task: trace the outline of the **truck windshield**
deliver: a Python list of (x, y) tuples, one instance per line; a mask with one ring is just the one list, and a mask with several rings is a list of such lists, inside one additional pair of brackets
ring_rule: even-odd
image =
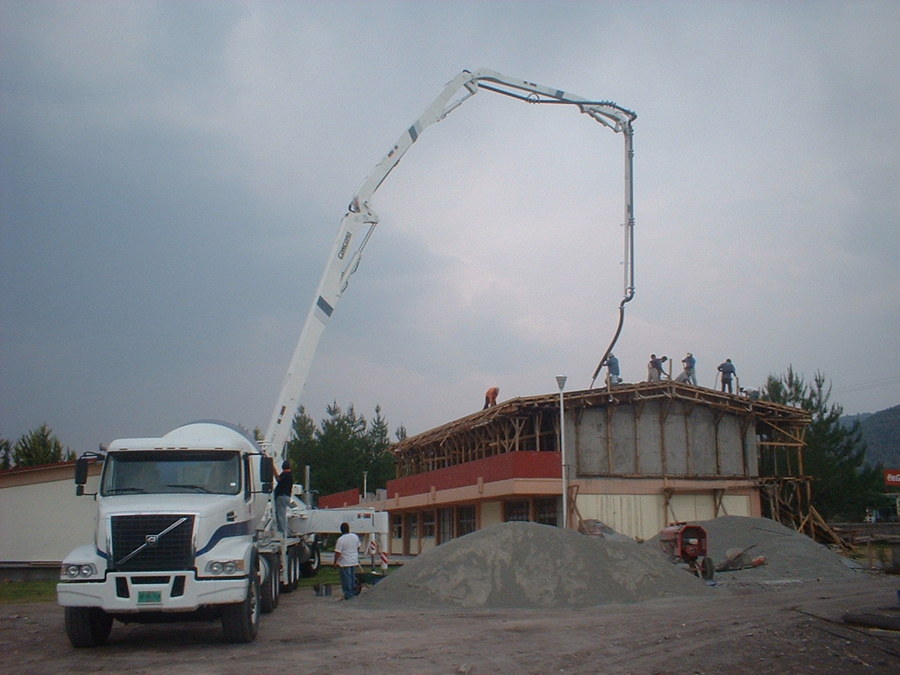
[(105, 460), (101, 489), (101, 494), (105, 496), (132, 494), (184, 493), (221, 494), (237, 494), (240, 490), (240, 458), (238, 452), (216, 451), (179, 450), (175, 451), (135, 451), (110, 453)]

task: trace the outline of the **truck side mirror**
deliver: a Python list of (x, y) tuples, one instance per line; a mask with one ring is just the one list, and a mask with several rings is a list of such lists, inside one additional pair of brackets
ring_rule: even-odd
[(261, 458), (259, 475), (261, 486), (261, 491), (264, 493), (271, 493), (273, 488), (272, 484), (274, 476), (274, 461), (272, 457), (264, 456)]
[(89, 466), (87, 457), (82, 456), (77, 459), (75, 465), (75, 472), (76, 494), (80, 495), (83, 494), (83, 486), (86, 484), (88, 476), (88, 470)]
[(87, 482), (88, 472), (88, 459), (85, 457), (80, 457), (76, 460), (75, 467), (75, 483), (82, 486)]

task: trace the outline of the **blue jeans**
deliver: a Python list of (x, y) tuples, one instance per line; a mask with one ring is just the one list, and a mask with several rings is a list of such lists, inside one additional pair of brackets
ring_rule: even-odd
[(277, 527), (283, 534), (287, 535), (287, 510), (290, 500), (290, 496), (279, 496), (275, 498), (275, 511)]
[(358, 594), (357, 587), (356, 573), (357, 569), (356, 566), (343, 567), (343, 566), (339, 568), (339, 573), (342, 591), (344, 595), (344, 599), (348, 600), (354, 597)]

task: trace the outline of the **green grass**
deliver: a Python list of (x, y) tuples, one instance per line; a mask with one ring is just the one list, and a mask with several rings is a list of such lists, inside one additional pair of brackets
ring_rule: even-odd
[[(300, 580), (299, 587), (313, 587), (319, 584), (333, 584), (340, 587), (340, 579), (338, 569), (331, 566), (322, 565), (319, 569), (317, 575), (313, 577), (305, 577)], [(361, 568), (363, 572), (371, 572), (370, 567), (367, 565)], [(393, 568), (389, 567), (387, 572), (389, 575)]]
[(0, 582), (0, 604), (11, 604), (56, 601), (56, 588), (57, 580), (14, 581)]
[[(57, 580), (12, 581), (0, 581), (0, 604), (16, 604), (36, 602), (47, 602), (56, 600), (56, 588)], [(311, 588), (318, 584), (331, 584), (340, 587), (340, 580), (337, 568), (329, 566), (321, 566), (315, 577), (305, 577), (300, 580), (299, 587), (307, 587)], [(363, 571), (368, 572), (370, 567), (364, 566)]]
[(299, 588), (310, 587), (320, 584), (335, 584), (340, 585), (338, 569), (330, 566), (321, 566), (315, 577), (304, 577), (300, 579)]

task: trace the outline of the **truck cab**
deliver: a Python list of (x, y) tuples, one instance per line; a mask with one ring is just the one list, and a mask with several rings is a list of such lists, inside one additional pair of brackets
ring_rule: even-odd
[[(219, 422), (197, 422), (177, 428), (160, 438), (119, 439), (110, 444), (104, 457), (97, 500), (97, 518), (94, 541), (72, 551), (63, 562), (57, 593), (60, 605), (65, 606), (67, 631), (74, 646), (92, 646), (106, 642), (114, 618), (123, 622), (146, 622), (193, 618), (221, 618), (227, 640), (237, 643), (254, 639), (259, 620), (261, 571), (257, 539), (271, 490), (272, 466), (252, 437), (238, 427)], [(86, 459), (76, 470), (77, 491), (83, 492)]]

